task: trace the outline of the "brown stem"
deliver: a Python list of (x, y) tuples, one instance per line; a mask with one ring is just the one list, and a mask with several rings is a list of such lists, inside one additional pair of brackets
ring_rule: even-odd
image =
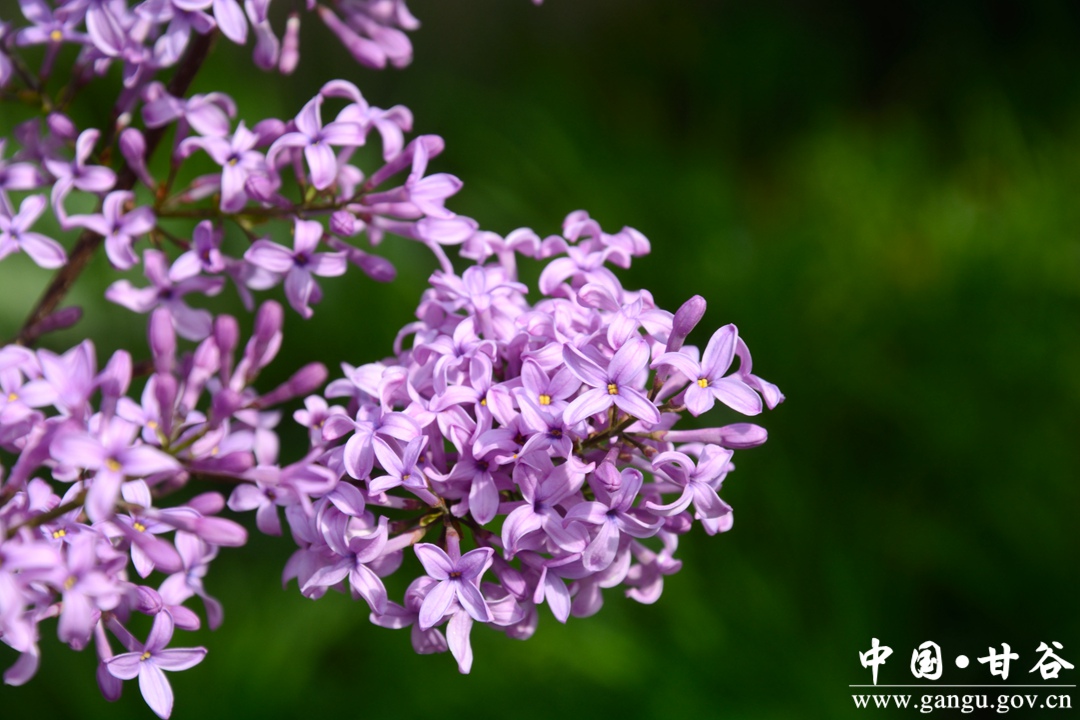
[[(65, 265), (59, 269), (25, 322), (14, 342), (26, 346), (33, 345), (38, 335), (34, 328), (45, 317), (51, 314), (67, 294), (102, 243), (103, 237), (89, 230), (84, 230), (79, 237)], [(184, 96), (212, 46), (215, 32), (204, 35), (197, 35), (189, 46), (182, 61), (167, 86), (168, 93), (177, 97)], [(115, 190), (131, 190), (137, 179), (135, 171), (125, 162), (117, 177)], [(148, 129), (145, 134), (147, 158), (151, 156), (163, 138), (167, 126)]]

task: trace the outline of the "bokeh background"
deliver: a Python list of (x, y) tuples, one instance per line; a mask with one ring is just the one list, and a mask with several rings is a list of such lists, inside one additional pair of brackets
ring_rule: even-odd
[[(789, 400), (759, 420), (771, 431), (767, 446), (739, 453), (723, 497), (737, 509), (734, 531), (712, 539), (697, 531), (680, 546), (685, 570), (668, 580), (659, 604), (643, 607), (609, 590), (600, 615), (559, 625), (545, 609), (535, 638), (521, 643), (479, 627), (473, 634), (475, 669), (460, 677), (450, 656), (415, 656), (406, 634), (368, 625), (366, 608), (337, 594), (312, 603), (278, 581), (292, 541), (254, 536), (248, 547), (223, 552), (206, 584), (226, 606), (226, 625), (191, 641), (211, 648), (201, 667), (173, 676), (177, 718), (418, 717), (833, 718), (892, 712), (854, 709), (848, 684), (871, 682), (857, 658), (875, 636), (894, 649), (880, 682), (913, 682), (906, 666), (917, 644), (934, 639), (946, 652), (945, 683), (996, 683), (983, 665), (957, 671), (950, 658), (983, 656), (1006, 641), (1020, 654), (1009, 680), (1029, 683), (1039, 641), (1063, 642), (1062, 658), (1080, 664), (1078, 532), (1080, 441), (1080, 5), (1070, 2), (783, 0), (550, 0), (538, 9), (523, 0), (410, 0), (424, 27), (413, 35), (415, 62), (402, 72), (359, 69), (313, 17), (305, 23), (300, 71), (288, 79), (258, 74), (244, 49), (221, 46), (195, 87), (230, 91), (246, 118), (291, 117), (326, 79), (348, 77), (379, 107), (402, 103), (414, 110), (417, 131), (443, 135), (448, 147), (434, 167), (466, 181), (451, 207), (501, 234), (521, 225), (555, 233), (567, 212), (584, 207), (610, 231), (630, 224), (651, 238), (654, 253), (621, 275), (627, 287), (649, 287), (662, 307), (673, 309), (695, 292), (709, 299), (709, 312), (692, 340), (704, 344), (713, 328), (734, 321), (754, 353), (756, 372), (781, 386)], [(408, 321), (433, 262), (404, 241), (385, 245), (401, 276), (389, 287), (358, 278), (323, 282), (328, 296), (310, 323), (290, 317), (285, 351), (273, 365), (280, 378), (310, 359), (358, 364), (386, 355), (395, 330)], [(46, 636), (41, 674), (26, 688), (0, 687), (0, 716), (149, 718), (133, 683), (115, 706), (97, 694), (92, 653), (74, 654)], [(109, 279), (101, 266), (77, 291), (94, 316), (56, 347), (90, 334), (105, 348), (142, 343), (143, 320), (95, 300)], [(0, 328), (9, 337), (44, 282), (44, 273), (4, 271)]]

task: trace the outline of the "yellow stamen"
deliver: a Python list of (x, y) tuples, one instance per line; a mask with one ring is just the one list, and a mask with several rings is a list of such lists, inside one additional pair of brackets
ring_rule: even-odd
[(110, 459), (106, 461), (106, 465), (107, 469), (113, 472), (117, 472), (121, 470), (121, 464), (114, 459)]
[(60, 30), (56, 29), (51, 32), (49, 37), (52, 42), (60, 42), (63, 38), (63, 34)]
[(149, 651), (145, 651), (140, 657), (140, 661), (144, 661), (149, 659), (151, 657), (151, 653)]
[(152, 430), (156, 430), (159, 426), (157, 422), (153, 420), (149, 420), (147, 423), (147, 427)]
[(133, 524), (133, 528), (137, 531), (141, 533), (146, 530), (146, 526), (136, 520)]
[(69, 576), (64, 583), (64, 589), (69, 590), (74, 586), (76, 582), (76, 578), (73, 576)]
[(217, 456), (219, 453), (219, 448), (220, 447), (216, 446), (211, 449), (210, 454), (212, 456)]
[(480, 401), (480, 405), (482, 406), (486, 406), (487, 404), (486, 398), (482, 398)]
[(547, 394), (540, 394), (539, 397), (539, 402), (541, 406), (547, 406), (551, 404), (551, 396)]
[(618, 386), (614, 383), (609, 383), (607, 386), (607, 390), (610, 395), (615, 395), (619, 394), (618, 391)]
[(8, 402), (14, 402), (18, 400), (19, 396), (15, 392), (11, 392), (8, 396), (7, 398)]
[(407, 473), (402, 475), (402, 482), (406, 482), (410, 479), (411, 475)]
[(66, 530), (62, 529), (58, 529), (51, 534), (54, 539), (63, 539), (66, 535)]
[(702, 388), (707, 388), (709, 385), (709, 380), (706, 378), (700, 378), (697, 382), (698, 386)]

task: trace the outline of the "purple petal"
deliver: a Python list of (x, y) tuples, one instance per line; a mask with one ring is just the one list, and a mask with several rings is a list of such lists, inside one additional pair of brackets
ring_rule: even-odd
[(141, 663), (141, 653), (132, 652), (118, 655), (106, 661), (106, 667), (111, 675), (122, 680), (130, 680), (135, 678), (139, 674)]
[(564, 362), (575, 375), (588, 385), (599, 388), (606, 386), (608, 377), (602, 368), (576, 348), (570, 345), (564, 345), (562, 354)]
[(326, 190), (334, 181), (338, 172), (335, 154), (328, 143), (322, 141), (304, 147), (304, 154), (310, 170), (311, 183), (319, 190)]
[(701, 365), (705, 375), (711, 379), (718, 379), (726, 373), (733, 360), (738, 336), (736, 326), (731, 323), (718, 329), (711, 338), (703, 354)]
[(309, 271), (294, 267), (287, 275), (285, 281), (285, 293), (290, 306), (304, 318), (309, 318), (314, 314), (309, 305), (317, 291), (317, 286)]
[(711, 388), (703, 388), (695, 381), (690, 384), (685, 391), (684, 400), (685, 404), (691, 415), (696, 417), (712, 409), (714, 405), (716, 396)]
[(455, 583), (449, 580), (444, 580), (429, 591), (421, 606), (418, 619), (420, 627), (424, 629), (431, 628), (443, 619), (455, 596)]
[(647, 424), (654, 425), (660, 423), (660, 414), (655, 405), (641, 392), (627, 388), (623, 386), (616, 395), (610, 396), (617, 407)]
[[(564, 422), (568, 425), (574, 425), (589, 417), (607, 410), (618, 396), (612, 395), (604, 388), (595, 388), (584, 393), (574, 400), (564, 411)], [(657, 422), (660, 417), (657, 412)]]
[(715, 397), (726, 405), (745, 415), (755, 415), (761, 413), (763, 409), (761, 397), (742, 381), (733, 376), (720, 379), (710, 385), (710, 389)]
[(246, 18), (238, 3), (234, 0), (213, 0), (213, 8), (214, 16), (223, 34), (235, 43), (243, 45), (246, 41), (248, 28)]
[(244, 255), (244, 259), (252, 264), (275, 273), (285, 273), (295, 266), (293, 252), (280, 245), (264, 239), (260, 239), (254, 242)]
[(480, 622), (491, 622), (492, 618), (490, 610), (479, 589), (471, 583), (463, 580), (451, 581), (455, 587), (457, 598), (468, 614), (474, 619)]
[(166, 719), (171, 715), (174, 699), (172, 689), (162, 670), (152, 660), (143, 662), (138, 674), (140, 691), (145, 701), (152, 711), (161, 718)]
[(196, 665), (202, 661), (208, 652), (205, 648), (200, 647), (196, 648), (186, 648), (168, 649), (160, 651), (153, 656), (154, 663), (164, 670), (175, 671), (180, 671), (188, 669)]
[(613, 381), (620, 385), (632, 382), (648, 365), (649, 357), (649, 351), (648, 344), (638, 336), (630, 339), (616, 351), (610, 363), (608, 371)]
[(494, 552), (492, 548), (484, 548), (477, 548), (466, 553), (461, 557), (456, 565), (456, 569), (460, 572), (462, 580), (478, 580), (492, 560)]
[(33, 259), (38, 266), (47, 269), (55, 269), (65, 264), (68, 258), (62, 246), (54, 240), (38, 233), (30, 232), (24, 232), (19, 237), (19, 243), (22, 250)]
[(446, 553), (439, 547), (429, 543), (419, 543), (414, 546), (415, 553), (423, 565), (426, 573), (437, 581), (445, 581), (455, 569), (454, 564)]
[(458, 663), (459, 672), (466, 674), (470, 672), (473, 659), (473, 654), (470, 641), (470, 635), (473, 623), (472, 619), (467, 613), (457, 612), (451, 618), (447, 627), (447, 641), (451, 652)]

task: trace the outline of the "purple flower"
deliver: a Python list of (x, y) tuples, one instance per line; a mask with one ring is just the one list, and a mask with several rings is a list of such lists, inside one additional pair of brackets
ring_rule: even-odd
[[(730, 515), (732, 509), (717, 495), (717, 489), (731, 467), (730, 462), (733, 451), (714, 445), (706, 445), (696, 465), (692, 459), (684, 453), (673, 451), (661, 453), (653, 459), (653, 468), (669, 478), (678, 486), (683, 487), (683, 492), (677, 500), (665, 506), (648, 501), (645, 507), (658, 514), (669, 517), (684, 511), (693, 501), (695, 512), (695, 518), (703, 521), (704, 526), (709, 534), (715, 534), (721, 528), (720, 519)], [(726, 520), (730, 527), (730, 517)]]
[(252, 177), (265, 175), (267, 171), (266, 161), (261, 153), (253, 149), (259, 141), (259, 135), (246, 128), (242, 120), (231, 139), (214, 135), (203, 137), (186, 138), (180, 145), (178, 151), (181, 157), (187, 157), (196, 147), (205, 150), (222, 169), (220, 180), (221, 197), (220, 206), (222, 212), (235, 213), (241, 210), (248, 201), (247, 182)]
[(268, 161), (272, 166), (278, 154), (286, 148), (302, 148), (310, 171), (311, 183), (319, 190), (325, 190), (333, 183), (338, 173), (337, 160), (331, 146), (362, 146), (365, 141), (363, 129), (359, 124), (343, 121), (336, 121), (323, 126), (321, 119), (320, 107), (324, 99), (320, 94), (307, 103), (295, 119), (296, 131), (284, 134), (274, 142), (267, 154)]
[(116, 180), (116, 174), (110, 169), (104, 166), (86, 165), (100, 134), (97, 129), (89, 129), (81, 133), (76, 141), (74, 160), (70, 162), (56, 159), (46, 159), (45, 164), (49, 171), (57, 179), (52, 191), (51, 200), (54, 210), (63, 224), (65, 218), (62, 202), (73, 188), (92, 193), (103, 193), (112, 189)]
[(290, 304), (302, 317), (309, 318), (314, 314), (308, 305), (321, 299), (321, 292), (311, 275), (327, 277), (343, 275), (347, 268), (347, 261), (343, 253), (315, 253), (316, 248), (323, 235), (323, 226), (318, 222), (297, 219), (295, 223), (294, 246), (293, 251), (267, 240), (256, 240), (243, 256), (249, 263), (274, 273), (285, 274), (285, 293)]
[(10, 217), (0, 211), (0, 260), (16, 251), (24, 251), (40, 267), (50, 269), (58, 268), (67, 262), (66, 254), (60, 244), (48, 237), (28, 230), (43, 212), (46, 204), (44, 196), (34, 195), (23, 199), (18, 213)]
[(612, 357), (607, 368), (603, 368), (571, 345), (564, 346), (563, 358), (570, 370), (583, 382), (593, 388), (581, 394), (563, 412), (567, 425), (574, 425), (613, 406), (648, 424), (654, 425), (660, 423), (660, 413), (646, 395), (633, 386), (634, 381), (647, 369), (649, 352), (646, 342), (639, 338), (630, 338)]
[(108, 194), (103, 204), (101, 214), (78, 216), (71, 216), (69, 223), (90, 229), (104, 237), (106, 253), (114, 266), (120, 269), (128, 269), (138, 262), (138, 257), (131, 247), (136, 237), (149, 232), (155, 226), (155, 218), (152, 210), (148, 207), (137, 207), (124, 214), (124, 204), (134, 201), (134, 193), (127, 191), (115, 191)]
[(429, 628), (439, 623), (446, 614), (455, 598), (472, 618), (481, 622), (490, 622), (493, 618), (479, 587), (480, 578), (491, 564), (494, 551), (490, 548), (477, 548), (460, 556), (451, 542), (453, 557), (437, 546), (429, 543), (419, 543), (414, 546), (415, 553), (423, 565), (427, 575), (439, 582), (427, 595), (419, 612), (419, 623), (421, 628)]
[(222, 289), (224, 279), (187, 275), (190, 269), (176, 267), (166, 269), (167, 258), (162, 252), (148, 248), (144, 254), (144, 273), (151, 282), (151, 286), (144, 288), (136, 288), (127, 280), (116, 281), (106, 290), (105, 298), (136, 312), (145, 313), (159, 306), (167, 309), (171, 315), (176, 332), (184, 338), (197, 341), (207, 337), (212, 327), (212, 316), (208, 311), (190, 308), (182, 299), (184, 295), (195, 292), (207, 295), (216, 295)]
[(91, 518), (96, 521), (111, 518), (124, 477), (141, 478), (155, 473), (179, 470), (180, 465), (174, 458), (151, 446), (132, 443), (139, 430), (137, 426), (120, 418), (114, 418), (110, 421), (103, 422), (97, 434), (76, 431), (60, 435), (52, 444), (51, 451), (54, 458), (67, 466), (95, 471), (85, 506)]
[(161, 718), (168, 718), (172, 710), (174, 699), (171, 687), (163, 671), (181, 671), (196, 666), (205, 656), (207, 651), (203, 647), (166, 649), (172, 637), (174, 625), (171, 615), (165, 610), (157, 614), (146, 642), (139, 650), (114, 656), (106, 662), (106, 668), (111, 675), (122, 680), (130, 680), (138, 677), (141, 694), (150, 708)]
[(739, 374), (725, 377), (734, 359), (738, 336), (737, 329), (732, 323), (717, 330), (711, 338), (703, 354), (700, 364), (685, 354), (674, 352), (663, 353), (652, 366), (669, 365), (692, 381), (685, 391), (685, 405), (692, 415), (697, 416), (711, 409), (717, 400), (746, 415), (757, 415), (763, 410), (762, 400)]

